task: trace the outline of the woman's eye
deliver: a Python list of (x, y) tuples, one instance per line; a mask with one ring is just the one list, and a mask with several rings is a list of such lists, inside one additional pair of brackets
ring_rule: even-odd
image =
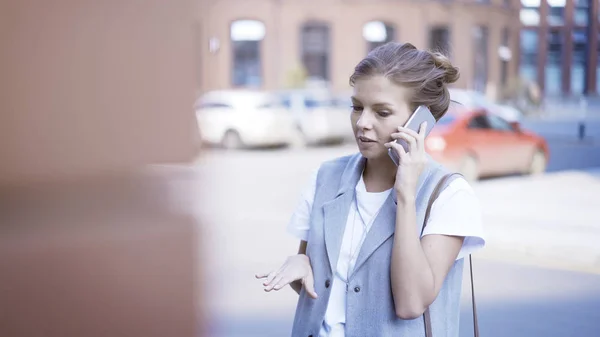
[(352, 111), (359, 112), (363, 111), (364, 108), (359, 106), (352, 105), (352, 107), (351, 105)]
[(384, 117), (386, 117), (392, 114), (391, 113), (390, 111), (385, 111), (385, 110), (384, 111), (380, 111), (376, 112), (381, 116)]

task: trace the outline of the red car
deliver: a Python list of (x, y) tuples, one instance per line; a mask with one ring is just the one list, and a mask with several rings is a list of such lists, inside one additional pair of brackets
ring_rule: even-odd
[(453, 105), (446, 114), (440, 119), (427, 138), (426, 143), (427, 152), (436, 160), (447, 167), (463, 174), (468, 180), (473, 181), (481, 177), (505, 175), (518, 173), (537, 174), (545, 172), (549, 157), (549, 151), (545, 139), (535, 134), (521, 129), (517, 123), (510, 123), (495, 115), (488, 113), (483, 109), (472, 109), (457, 105)]

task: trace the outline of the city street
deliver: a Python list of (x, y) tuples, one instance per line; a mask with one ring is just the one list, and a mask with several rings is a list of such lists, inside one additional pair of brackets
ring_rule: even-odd
[(600, 148), (600, 119), (596, 117), (585, 120), (584, 125), (584, 136), (582, 140), (579, 139), (579, 119), (571, 117), (560, 120), (543, 120), (529, 119), (523, 120), (521, 124), (522, 128), (533, 131), (545, 137), (548, 142), (551, 149), (551, 156), (548, 171), (551, 172), (568, 169), (573, 169), (600, 167), (600, 155), (597, 153)]
[[(598, 201), (600, 197), (600, 170), (578, 170), (600, 161), (600, 143), (551, 142), (552, 160), (547, 175), (536, 177), (508, 177), (484, 180), (475, 184), (475, 189), (482, 201), (486, 231), (488, 235), (488, 247), (474, 258), (480, 328), (483, 336), (594, 336), (600, 334), (600, 232)], [(353, 145), (300, 150), (277, 149), (227, 152), (210, 150), (196, 163), (205, 180), (202, 189), (202, 219), (206, 229), (203, 237), (205, 265), (211, 276), (208, 290), (215, 336), (288, 336), (290, 331), (297, 296), (289, 287), (277, 293), (264, 293), (260, 284), (254, 277), (255, 273), (278, 267), (287, 256), (297, 251), (298, 241), (285, 233), (285, 227), (311, 172), (323, 161), (356, 151)], [(461, 336), (472, 336), (469, 282), (465, 277)]]
[[(353, 137), (349, 115), (360, 116), (359, 129), (373, 124), (375, 141), (382, 141), (382, 132), (417, 105), (426, 107), (440, 120), (443, 109), (458, 114), (436, 124), (447, 130), (428, 138), (426, 149), (439, 152), (474, 181), (477, 172), (523, 171), (533, 173), (481, 179), (471, 184), (481, 203), (486, 247), (472, 256), (481, 337), (600, 337), (600, 1), (533, 0), (457, 1), (285, 1), (281, 0), (89, 1), (0, 1), (2, 95), (0, 162), (0, 337), (290, 337), (298, 296), (290, 287), (267, 293), (255, 274), (272, 272), (298, 251), (300, 241), (287, 232), (288, 223), (311, 177), (323, 162), (358, 152), (355, 142), (333, 145), (334, 141)], [(458, 337), (474, 336), (469, 261), (465, 263)], [(362, 295), (385, 282), (369, 281), (351, 286)], [(546, 139), (551, 156), (545, 159), (546, 149), (539, 137)], [(361, 251), (351, 242), (350, 256)], [(328, 146), (304, 147), (327, 142)]]

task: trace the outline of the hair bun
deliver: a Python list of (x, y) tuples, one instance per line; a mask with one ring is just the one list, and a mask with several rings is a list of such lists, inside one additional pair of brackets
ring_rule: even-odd
[(450, 60), (444, 55), (435, 51), (434, 53), (431, 53), (435, 63), (436, 67), (444, 70), (443, 82), (448, 84), (456, 82), (459, 79), (460, 75), (459, 69), (451, 64)]

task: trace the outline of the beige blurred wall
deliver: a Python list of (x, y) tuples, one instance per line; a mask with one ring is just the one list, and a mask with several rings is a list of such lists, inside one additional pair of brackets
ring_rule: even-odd
[(23, 337), (78, 337), (82, 336), (181, 337), (202, 336), (205, 327), (202, 270), (203, 258), (201, 228), (197, 212), (200, 178), (192, 168), (144, 170), (148, 163), (187, 163), (197, 155), (197, 127), (192, 108), (199, 68), (194, 64), (193, 18), (201, 7), (195, 0), (0, 0), (0, 274), (0, 336)]
[(2, 42), (0, 95), (0, 183), (59, 179), (76, 175), (135, 168), (149, 163), (184, 162), (193, 158), (197, 150), (197, 128), (192, 109), (195, 94), (198, 69), (194, 61), (193, 22), (199, 6), (195, 0), (102, 1), (98, 0), (0, 0), (0, 37)]

